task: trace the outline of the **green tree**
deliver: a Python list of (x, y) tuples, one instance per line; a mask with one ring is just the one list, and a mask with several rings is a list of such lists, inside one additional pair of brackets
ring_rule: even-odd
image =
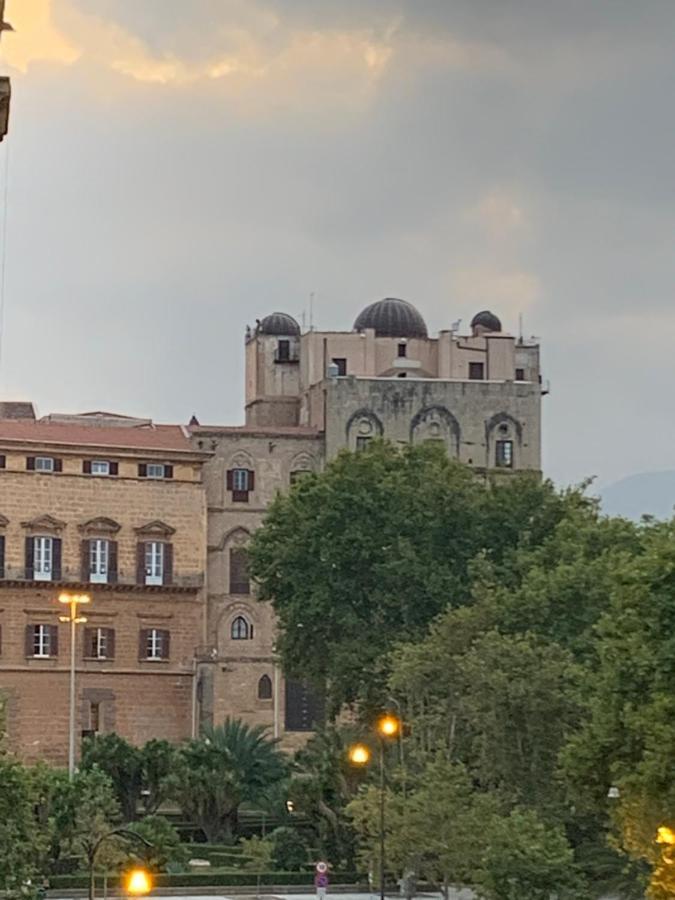
[(30, 781), (24, 768), (16, 761), (0, 755), (0, 890), (15, 893), (20, 890), (21, 885), (38, 874), (38, 862), (41, 855), (40, 838), (33, 813)]
[(161, 816), (148, 816), (133, 824), (131, 831), (145, 840), (151, 846), (147, 847), (130, 839), (129, 849), (133, 856), (153, 871), (158, 872), (166, 871), (169, 867), (180, 866), (186, 862), (188, 854), (186, 849), (181, 843), (179, 834), (172, 824), (165, 818)]
[(243, 854), (247, 861), (245, 865), (246, 870), (256, 874), (257, 878), (256, 891), (256, 897), (260, 897), (260, 886), (262, 873), (270, 871), (272, 867), (272, 861), (274, 849), (272, 843), (269, 839), (255, 835), (248, 839), (242, 839), (240, 843), (242, 847)]
[(301, 870), (309, 863), (308, 847), (306, 842), (298, 831), (294, 827), (282, 826), (275, 829), (270, 836), (273, 849), (273, 854), (272, 858), (275, 869), (282, 871), (296, 871)]
[(238, 810), (242, 802), (258, 802), (271, 787), (283, 779), (287, 773), (287, 764), (275, 741), (269, 738), (263, 726), (251, 727), (241, 721), (227, 718), (223, 725), (207, 729), (201, 738), (189, 742), (180, 748), (172, 781), (172, 793), (186, 815), (202, 829), (209, 842), (230, 841), (236, 831)]
[(81, 764), (82, 770), (87, 771), (96, 768), (106, 773), (111, 780), (124, 821), (131, 822), (137, 818), (139, 802), (143, 785), (143, 755), (141, 750), (133, 746), (123, 738), (113, 733), (87, 738), (84, 742)]
[(272, 503), (263, 527), (256, 532), (251, 547), (251, 570), (259, 585), (259, 600), (272, 602), (279, 621), (278, 647), (287, 672), (327, 687), (333, 713), (345, 702), (363, 699), (380, 704), (384, 679), (383, 660), (397, 641), (419, 639), (433, 618), (450, 605), (461, 606), (471, 599), (471, 562), (480, 554), (496, 567), (507, 565), (515, 547), (521, 542), (539, 543), (565, 514), (566, 508), (579, 502), (577, 495), (563, 496), (531, 477), (521, 476), (486, 491), (470, 469), (449, 459), (443, 449), (427, 445), (400, 449), (378, 442), (367, 452), (356, 454), (342, 453), (323, 473)]
[(353, 730), (328, 727), (313, 735), (304, 747), (296, 753), (288, 793), (297, 813), (308, 819), (314, 830), (314, 841), (322, 856), (337, 866), (352, 867), (354, 858), (354, 832), (346, 812), (347, 805), (354, 796), (359, 783), (358, 775), (348, 761), (347, 747), (355, 740)]
[(474, 885), (480, 897), (486, 900), (550, 900), (551, 896), (563, 900), (580, 900), (588, 896), (574, 866), (573, 853), (562, 828), (544, 825), (534, 811), (516, 809), (507, 817), (494, 817), (486, 822), (487, 838), (482, 868)]

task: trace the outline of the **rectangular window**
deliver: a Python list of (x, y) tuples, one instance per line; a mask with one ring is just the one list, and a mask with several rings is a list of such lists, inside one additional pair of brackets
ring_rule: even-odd
[(4, 454), (0, 454), (0, 469), (5, 469), (6, 467), (6, 457)]
[(91, 474), (96, 475), (110, 475), (110, 462), (106, 460), (93, 460), (91, 463)]
[(496, 442), (496, 467), (513, 468), (513, 441), (509, 440), (501, 440)]
[(52, 628), (47, 625), (37, 625), (33, 627), (33, 656), (37, 658), (49, 658), (52, 654)]
[(155, 541), (145, 542), (145, 585), (162, 585), (164, 574), (164, 562), (165, 548), (163, 543)]
[(525, 381), (525, 370), (522, 368), (516, 368), (515, 373), (515, 380), (518, 381)]
[(356, 451), (362, 451), (367, 450), (372, 441), (372, 437), (368, 436), (356, 436)]
[(104, 539), (94, 539), (89, 541), (89, 581), (93, 583), (102, 583), (104, 584), (108, 582), (109, 561), (109, 541)]
[(100, 732), (101, 718), (100, 702), (91, 702), (89, 712), (89, 730), (95, 734)]
[(484, 362), (469, 362), (469, 380), (484, 380)]
[(407, 344), (405, 343), (399, 343), (398, 346), (398, 356), (399, 358), (403, 358), (407, 357)]
[(160, 660), (168, 658), (168, 632), (158, 629), (148, 629), (145, 633), (146, 642), (145, 651), (146, 653), (145, 658), (149, 660)]
[(290, 360), (290, 340), (280, 339), (277, 345), (277, 362), (286, 362)]
[(146, 477), (153, 479), (163, 479), (165, 476), (165, 466), (162, 464), (151, 463), (147, 465)]
[(240, 468), (233, 470), (233, 490), (239, 492), (247, 492), (249, 489), (249, 470)]
[(337, 368), (337, 376), (341, 377), (345, 377), (347, 374), (347, 358), (333, 358), (332, 362)]
[(43, 581), (51, 581), (53, 570), (53, 539), (50, 537), (33, 537), (33, 576), (34, 580)]
[(35, 470), (43, 472), (53, 472), (55, 469), (55, 463), (54, 458), (50, 457), (35, 457)]
[(85, 643), (84, 652), (86, 658), (95, 659), (112, 659), (114, 656), (114, 630), (107, 628), (87, 628), (85, 631)]

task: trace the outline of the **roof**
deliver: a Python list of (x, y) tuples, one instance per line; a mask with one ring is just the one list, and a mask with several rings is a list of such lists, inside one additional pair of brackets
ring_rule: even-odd
[(354, 331), (363, 331), (367, 329), (374, 329), (377, 337), (424, 338), (428, 337), (427, 328), (423, 318), (417, 309), (407, 301), (396, 298), (386, 298), (369, 305), (358, 316), (354, 324)]
[(282, 312), (275, 312), (263, 318), (263, 320), (257, 323), (257, 332), (261, 334), (280, 336), (292, 336), (300, 334), (300, 327), (297, 321), (291, 316)]
[(319, 429), (307, 426), (256, 426), (252, 425), (230, 426), (219, 426), (200, 425), (191, 426), (189, 430), (192, 435), (225, 434), (268, 437), (277, 436), (318, 438), (321, 433)]
[(158, 425), (131, 427), (116, 426), (108, 427), (98, 427), (90, 425), (67, 424), (39, 421), (35, 422), (5, 419), (0, 419), (0, 444), (11, 442), (46, 444), (56, 444), (74, 448), (99, 447), (108, 447), (129, 450), (165, 451), (194, 453), (187, 430), (178, 425)]
[(0, 401), (0, 418), (28, 420), (33, 421), (36, 419), (33, 403), (29, 401)]

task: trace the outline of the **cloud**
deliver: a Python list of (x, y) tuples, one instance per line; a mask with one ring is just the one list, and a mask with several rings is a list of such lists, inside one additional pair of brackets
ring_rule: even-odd
[(465, 307), (498, 309), (513, 317), (530, 309), (541, 298), (541, 285), (537, 276), (530, 272), (522, 271), (501, 271), (488, 267), (474, 267), (470, 268), (458, 268), (452, 275), (452, 293)]
[(5, 16), (13, 25), (15, 32), (3, 34), (2, 47), (2, 57), (10, 67), (25, 73), (29, 65), (36, 61), (66, 65), (71, 65), (81, 57), (82, 51), (54, 24), (51, 0), (8, 0)]

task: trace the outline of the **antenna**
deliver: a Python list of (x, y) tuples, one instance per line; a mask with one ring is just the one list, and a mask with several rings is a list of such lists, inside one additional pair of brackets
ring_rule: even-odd
[(309, 299), (309, 330), (312, 331), (314, 330), (314, 303), (315, 293), (311, 291)]
[(519, 343), (522, 344), (523, 342), (523, 315), (521, 312), (519, 315)]

